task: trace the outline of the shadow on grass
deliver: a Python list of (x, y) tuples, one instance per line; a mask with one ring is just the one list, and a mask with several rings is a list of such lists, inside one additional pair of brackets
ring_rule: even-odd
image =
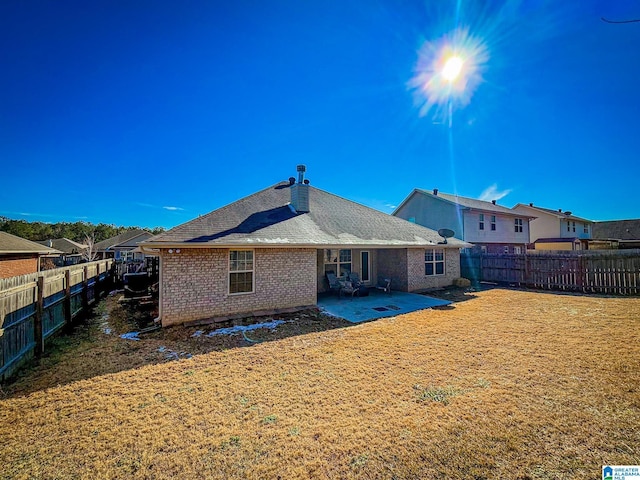
[[(495, 287), (491, 286), (479, 285), (478, 286), (465, 288), (457, 287), (446, 287), (442, 289), (426, 291), (423, 294), (427, 296), (447, 300), (453, 303), (453, 304), (463, 302), (477, 298), (477, 295), (473, 294), (476, 292), (490, 289)], [(445, 308), (443, 307), (431, 307), (440, 310), (446, 310), (451, 308)]]
[[(150, 365), (184, 360), (197, 355), (253, 346), (260, 343), (352, 326), (353, 324), (341, 319), (326, 316), (315, 310), (235, 321), (234, 325), (257, 323), (280, 319), (285, 322), (272, 329), (265, 328), (253, 330), (247, 334), (206, 336), (215, 329), (213, 325), (166, 328), (139, 335), (139, 340), (122, 338), (122, 334), (137, 331), (153, 320), (153, 312), (142, 313), (120, 302), (114, 295), (99, 302), (92, 316), (78, 323), (66, 332), (49, 341), (42, 356), (29, 362), (11, 379), (1, 387), (0, 398), (24, 396), (38, 391), (100, 376), (134, 369)], [(222, 324), (215, 328), (225, 327), (231, 324)]]
[[(353, 326), (354, 324), (340, 318), (324, 315), (316, 310), (235, 321), (234, 325), (257, 323), (274, 320), (281, 320), (285, 322), (272, 329), (265, 328), (253, 330), (245, 334), (208, 336), (214, 329), (230, 325), (167, 328), (139, 335), (139, 340), (120, 338), (122, 334), (137, 331), (151, 323), (155, 314), (153, 310), (143, 310), (119, 301), (120, 295), (112, 295), (101, 301), (94, 310), (93, 315), (47, 343), (44, 354), (38, 359), (34, 359), (18, 372), (16, 376), (4, 385), (0, 391), (0, 397), (14, 397), (99, 376), (130, 370), (150, 365), (184, 360), (197, 355), (253, 346), (261, 343)], [(448, 288), (427, 295), (452, 301), (454, 305), (437, 307), (438, 311), (454, 309), (455, 303), (477, 298), (470, 289)]]

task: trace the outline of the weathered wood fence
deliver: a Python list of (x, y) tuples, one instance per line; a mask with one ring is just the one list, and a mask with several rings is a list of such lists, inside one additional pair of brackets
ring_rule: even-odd
[(640, 294), (640, 250), (625, 250), (623, 251), (588, 251), (540, 253), (530, 253), (518, 255), (477, 253), (461, 254), (461, 276), (469, 279), (473, 282), (481, 281), (514, 284), (533, 288), (607, 294), (635, 295)]
[(112, 259), (43, 271), (36, 273), (0, 279), (0, 381), (9, 377), (26, 360), (40, 354), (44, 351), (46, 340), (66, 325), (70, 325), (79, 314), (87, 312), (89, 308), (107, 288), (112, 275)]

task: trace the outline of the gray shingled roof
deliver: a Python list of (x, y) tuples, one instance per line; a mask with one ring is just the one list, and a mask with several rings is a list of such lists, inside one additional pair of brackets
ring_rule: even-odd
[(53, 248), (67, 254), (80, 254), (88, 247), (86, 246), (66, 238), (60, 238), (58, 239), (53, 239), (40, 241), (36, 242), (47, 247), (49, 246), (49, 242), (51, 242), (51, 248)]
[(523, 216), (508, 208), (500, 205), (491, 203), (493, 202), (474, 199), (453, 194), (442, 193), (440, 192), (436, 195), (429, 191), (421, 189), (416, 189), (417, 191), (435, 198), (440, 198), (467, 208), (493, 212), (514, 216)]
[[(283, 182), (251, 195), (158, 235), (142, 244), (151, 247), (178, 245), (202, 247), (207, 246), (343, 246), (417, 246), (434, 245), (443, 240), (437, 232), (384, 213), (310, 186), (309, 197), (310, 212), (297, 214), (290, 206), (290, 191), (288, 183)], [(448, 246), (455, 249), (471, 245), (455, 239), (449, 239)]]
[(592, 239), (607, 239), (630, 240), (640, 240), (640, 219), (632, 219), (630, 220), (606, 221), (598, 222), (594, 222), (592, 228)]
[(561, 211), (550, 209), (528, 204), (521, 204), (519, 203), (512, 208), (515, 208), (519, 206), (524, 206), (531, 209), (550, 214), (562, 219), (569, 219), (573, 221), (577, 221), (589, 223), (593, 221), (586, 219)]
[(116, 246), (123, 246), (127, 247), (131, 246), (135, 246), (140, 242), (135, 241), (136, 237), (146, 234), (150, 235), (149, 231), (142, 229), (135, 229), (131, 230), (128, 230), (120, 234), (105, 240), (96, 243), (95, 247), (97, 251), (105, 251)]
[(56, 254), (63, 253), (53, 248), (46, 247), (40, 244), (8, 233), (0, 230), (0, 254), (13, 254), (22, 253), (45, 254)]

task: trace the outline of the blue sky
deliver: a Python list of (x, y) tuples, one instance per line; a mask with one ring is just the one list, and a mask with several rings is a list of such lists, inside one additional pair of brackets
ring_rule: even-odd
[[(640, 54), (640, 23), (607, 24), (600, 17), (616, 20), (640, 18), (640, 2), (634, 1), (357, 1), (303, 2), (299, 1), (169, 2), (6, 0), (0, 3), (0, 215), (42, 221), (84, 221), (132, 225), (172, 227), (294, 175), (297, 163), (307, 164), (307, 178), (317, 187), (390, 213), (415, 187), (479, 198), (484, 196), (510, 208), (518, 202), (571, 210), (576, 215), (595, 220), (640, 218), (640, 202), (635, 200), (640, 174)], [(465, 32), (484, 53), (462, 102), (459, 96), (425, 109), (425, 100), (412, 79), (420, 78), (425, 52), (436, 51), (456, 37), (456, 32)]]

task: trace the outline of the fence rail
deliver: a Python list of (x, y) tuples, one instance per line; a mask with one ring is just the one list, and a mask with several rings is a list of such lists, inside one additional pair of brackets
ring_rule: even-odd
[(640, 295), (640, 250), (628, 250), (621, 252), (606, 252), (594, 251), (512, 255), (479, 253), (461, 254), (461, 275), (473, 281), (482, 281), (515, 284), (534, 288), (608, 294), (633, 295)]
[(0, 381), (8, 378), (26, 360), (44, 351), (45, 341), (66, 325), (70, 324), (80, 313), (86, 312), (105, 289), (107, 282), (113, 275), (112, 259), (94, 262), (49, 270), (0, 280)]

